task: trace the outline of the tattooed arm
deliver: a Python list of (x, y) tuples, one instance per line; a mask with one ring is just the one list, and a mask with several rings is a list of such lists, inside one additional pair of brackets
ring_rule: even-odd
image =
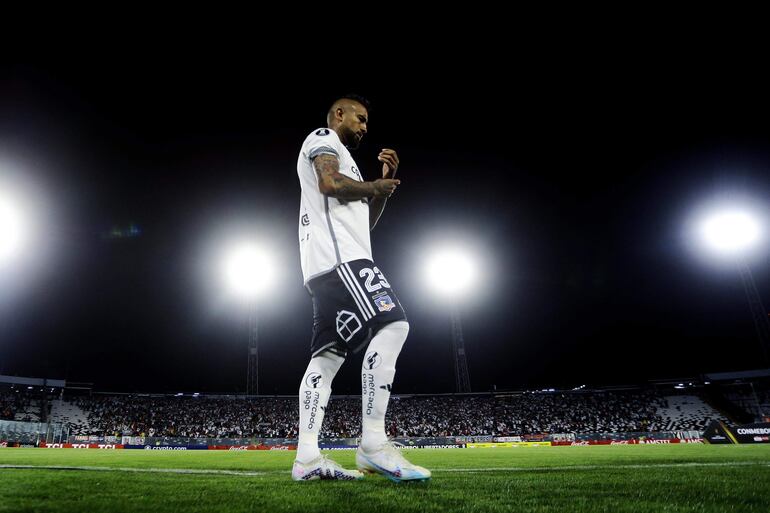
[(339, 171), (339, 162), (336, 156), (329, 154), (320, 154), (313, 161), (314, 167), (318, 176), (319, 191), (323, 194), (347, 201), (353, 201), (371, 197), (377, 198), (390, 196), (401, 181), (392, 179), (379, 179), (373, 182), (359, 182), (342, 175)]

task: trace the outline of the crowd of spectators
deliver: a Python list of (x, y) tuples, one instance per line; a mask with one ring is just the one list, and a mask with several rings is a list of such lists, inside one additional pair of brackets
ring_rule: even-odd
[(658, 413), (658, 409), (667, 406), (666, 399), (651, 392), (620, 393), (597, 392), (589, 393), (519, 394), (498, 398), (496, 432), (502, 435), (510, 435), (544, 433), (597, 433), (642, 432), (655, 429), (663, 420)]
[(39, 420), (39, 414), (32, 415), (30, 412), (34, 410), (40, 410), (36, 406), (39, 399), (34, 392), (28, 392), (26, 389), (18, 387), (0, 388), (0, 420), (35, 421)]
[(287, 398), (201, 397), (181, 397), (114, 395), (95, 395), (73, 399), (74, 403), (87, 414), (88, 426), (79, 426), (73, 434), (89, 434), (184, 437), (238, 438), (255, 437), (277, 438), (297, 436), (296, 398), (291, 401)]
[(8, 391), (0, 390), (0, 420), (14, 420), (16, 409), (17, 411), (16, 402), (16, 398), (14, 394)]
[[(447, 436), (514, 435), (548, 433), (584, 433), (639, 432), (654, 430), (661, 420), (656, 411), (666, 405), (666, 399), (652, 392), (617, 393), (609, 392), (589, 393), (526, 393), (494, 396), (490, 395), (459, 396), (449, 395), (392, 397), (386, 420), (386, 427), (390, 436)], [(229, 438), (296, 438), (298, 425), (297, 399), (293, 397), (182, 396), (94, 395), (70, 399), (87, 415), (87, 424), (71, 434), (84, 434)], [(359, 397), (332, 397), (325, 411), (321, 438), (356, 437), (361, 432), (361, 403)]]

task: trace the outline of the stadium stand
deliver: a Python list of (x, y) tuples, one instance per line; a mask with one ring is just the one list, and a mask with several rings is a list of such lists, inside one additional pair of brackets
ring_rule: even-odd
[(50, 401), (50, 407), (49, 422), (65, 424), (71, 428), (72, 432), (84, 433), (89, 430), (87, 415), (76, 402), (71, 402), (56, 398)]
[(19, 388), (2, 388), (0, 391), (0, 419), (27, 422), (40, 422), (41, 418), (40, 401), (40, 396), (35, 392), (30, 392), (25, 389)]
[(744, 388), (740, 389), (734, 386), (731, 391), (724, 395), (727, 399), (747, 413), (751, 421), (758, 422), (770, 416), (770, 392), (765, 390), (758, 389), (752, 390)]
[(650, 424), (650, 428), (654, 431), (689, 430), (704, 430), (709, 423), (714, 420), (727, 421), (728, 419), (698, 397), (691, 395), (680, 395), (663, 397), (666, 405), (658, 408), (657, 414), (658, 420)]
[[(628, 391), (624, 392), (586, 391), (585, 392), (525, 393), (470, 395), (394, 396), (385, 422), (390, 436), (444, 436), (515, 435), (545, 433), (592, 433), (697, 430), (704, 429), (712, 419), (726, 420), (724, 416), (695, 395), (666, 395), (652, 391)], [(51, 416), (53, 421), (65, 423), (74, 435), (92, 434), (119, 436), (242, 438), (253, 437), (276, 438), (294, 438), (297, 434), (297, 401), (296, 397), (184, 396), (97, 394), (52, 401)], [(360, 432), (360, 397), (334, 396), (326, 409), (322, 437), (333, 438), (356, 437)]]

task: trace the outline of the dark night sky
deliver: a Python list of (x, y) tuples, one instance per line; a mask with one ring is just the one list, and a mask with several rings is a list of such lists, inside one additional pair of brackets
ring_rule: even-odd
[[(19, 269), (0, 269), (0, 373), (93, 382), (98, 390), (243, 393), (246, 373), (245, 311), (224, 297), (213, 284), (212, 248), (226, 230), (251, 229), (272, 239), (285, 258), (279, 294), (261, 305), (261, 392), (293, 394), (308, 360), (312, 307), (302, 285), (296, 231), (299, 192), (295, 164), (304, 136), (324, 123), (326, 109), (336, 94), (355, 90), (371, 99), (369, 135), (354, 156), (368, 179), (377, 176), (376, 151), (385, 145), (400, 152), (402, 184), (373, 234), (374, 255), (397, 291), (413, 326), (399, 363), (395, 392), (447, 392), (454, 386), (448, 311), (419, 284), (421, 249), (445, 232), (486, 255), (489, 275), (480, 294), (460, 299), (473, 389), (624, 383), (760, 367), (758, 344), (738, 271), (718, 268), (697, 259), (688, 249), (685, 225), (690, 211), (728, 191), (767, 207), (770, 190), (770, 133), (767, 85), (749, 72), (708, 67), (571, 60), (540, 67), (518, 64), (502, 69), (425, 69), (393, 79), (366, 79), (352, 71), (324, 81), (306, 73), (206, 62), (127, 60), (110, 63), (23, 63), (0, 68), (0, 178), (26, 181), (38, 194), (40, 245)], [(770, 259), (766, 253), (750, 263), (761, 295), (770, 304)], [(335, 381), (335, 393), (356, 393), (359, 354)], [(118, 240), (102, 237), (112, 226), (139, 226), (140, 237)]]

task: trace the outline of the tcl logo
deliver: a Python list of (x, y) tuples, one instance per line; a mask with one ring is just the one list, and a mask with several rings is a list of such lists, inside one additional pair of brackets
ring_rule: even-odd
[(46, 444), (45, 448), (64, 448), (64, 444), (59, 443), (56, 443), (52, 444)]
[(89, 444), (72, 444), (72, 448), (79, 449), (85, 449), (89, 448)]
[(96, 446), (100, 449), (116, 449), (116, 445), (114, 444), (99, 444)]

